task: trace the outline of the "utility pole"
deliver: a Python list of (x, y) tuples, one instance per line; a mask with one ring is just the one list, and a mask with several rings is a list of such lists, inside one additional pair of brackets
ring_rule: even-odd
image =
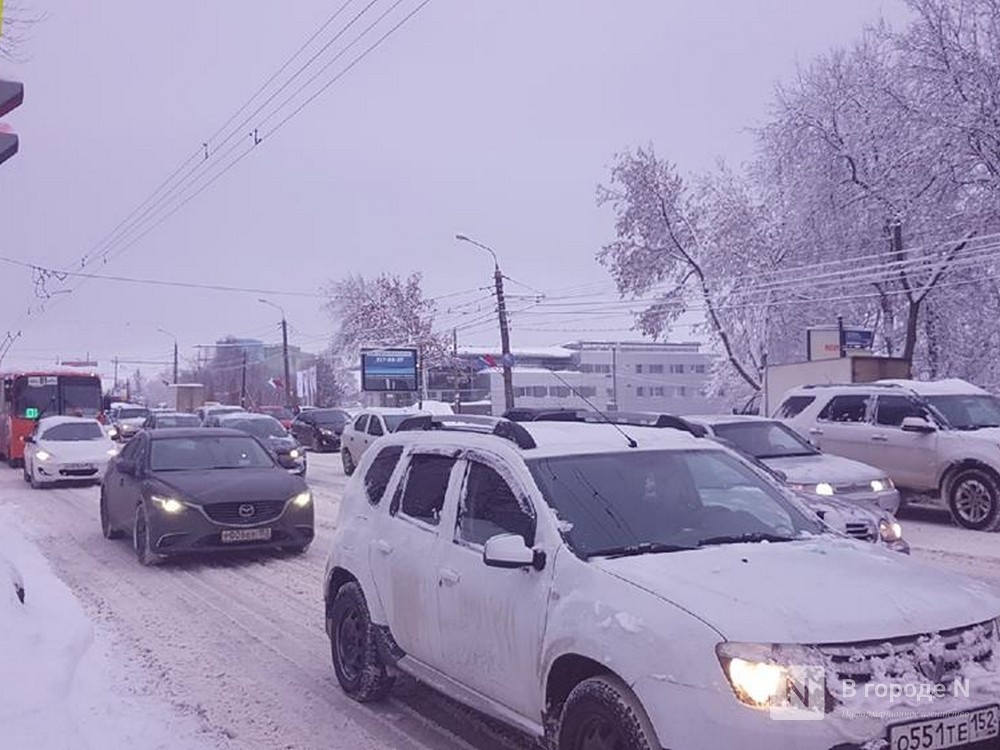
[(458, 234), (455, 239), (472, 244), (490, 253), (494, 261), (494, 277), (501, 342), (503, 380), (504, 388), (505, 411), (514, 408), (515, 403), (512, 376), (511, 357), (508, 320), (503, 285), (503, 277), (495, 251), (488, 246), (471, 239), (464, 235)]
[(257, 300), (262, 303), (278, 309), (281, 313), (281, 320), (285, 397), (285, 405), (294, 410), (298, 405), (296, 394), (292, 387), (288, 345), (287, 322), (285, 312), (282, 307), (263, 298)]
[(114, 370), (114, 390), (116, 394), (119, 386), (119, 359), (116, 355), (113, 360)]
[(247, 352), (244, 348), (242, 356), (241, 388), (240, 405), (246, 409), (247, 397)]
[(612, 345), (612, 364), (611, 368), (612, 380), (612, 396), (614, 407), (614, 411), (618, 411), (618, 389), (617, 366), (617, 355), (618, 345), (616, 343)]
[(175, 340), (173, 348), (173, 383), (178, 384), (179, 359), (178, 344), (176, 340)]

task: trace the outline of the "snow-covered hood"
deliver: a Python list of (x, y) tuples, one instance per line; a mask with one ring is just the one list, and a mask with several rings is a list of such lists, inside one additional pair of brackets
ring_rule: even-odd
[(42, 440), (38, 442), (38, 447), (51, 454), (56, 462), (93, 462), (108, 461), (112, 456), (108, 453), (115, 448), (114, 443), (110, 440), (95, 440), (49, 441)]
[(932, 632), (981, 622), (1000, 615), (1000, 596), (987, 584), (911, 561), (908, 557), (858, 542), (827, 537), (792, 542), (720, 545), (697, 550), (598, 560), (593, 562), (598, 568), (682, 608), (720, 632), (727, 640), (760, 643), (791, 643), (808, 644), (878, 640)]
[(981, 439), (996, 444), (1000, 444), (1000, 428), (989, 427), (991, 428), (983, 428), (975, 430), (963, 431), (955, 431), (954, 434), (961, 435), (963, 438), (976, 440)]
[(154, 487), (154, 492), (174, 492), (183, 500), (201, 504), (250, 500), (287, 500), (308, 489), (304, 481), (282, 470), (244, 468), (245, 469), (162, 472), (151, 483)]
[(886, 477), (885, 471), (857, 461), (829, 454), (822, 454), (761, 459), (766, 465), (785, 474), (789, 483), (796, 484), (813, 484), (823, 482), (838, 485), (865, 483)]

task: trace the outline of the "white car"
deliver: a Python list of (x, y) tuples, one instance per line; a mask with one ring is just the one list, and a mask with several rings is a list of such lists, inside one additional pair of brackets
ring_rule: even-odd
[(118, 446), (108, 435), (101, 424), (95, 419), (63, 416), (53, 416), (40, 419), (33, 432), (26, 440), (23, 473), (24, 479), (37, 489), (47, 487), (60, 482), (76, 482), (87, 481), (100, 484), (111, 458), (117, 454)]
[(825, 452), (871, 464), (885, 472), (900, 491), (904, 501), (928, 501), (948, 507), (956, 524), (970, 529), (1000, 531), (1000, 400), (982, 389), (959, 379), (934, 381), (887, 380), (864, 384), (805, 386), (787, 392), (775, 414)]
[(358, 462), (371, 444), (384, 435), (392, 433), (407, 418), (423, 414), (430, 414), (430, 411), (420, 411), (410, 408), (373, 407), (364, 409), (353, 416), (352, 420), (345, 425), (340, 437), (340, 449), (344, 473), (348, 476), (352, 474)]
[[(990, 586), (830, 532), (806, 505), (724, 446), (679, 430), (623, 425), (427, 416), (410, 420), (367, 451), (345, 491), (323, 586), (334, 671), (343, 690), (357, 701), (372, 701), (387, 695), (397, 671), (414, 676), (458, 700), (565, 750), (600, 748), (699, 750), (764, 747), (793, 749), (958, 747), (955, 737), (994, 743), (1000, 731), (1000, 597)], [(951, 738), (951, 744), (905, 744), (924, 736)], [(915, 692), (926, 700), (892, 703)]]

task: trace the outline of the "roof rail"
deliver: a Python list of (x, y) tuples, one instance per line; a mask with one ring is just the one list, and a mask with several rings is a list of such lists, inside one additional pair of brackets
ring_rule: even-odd
[(581, 414), (580, 421), (597, 424), (604, 423), (611, 423), (621, 426), (635, 426), (659, 428), (668, 428), (683, 431), (700, 438), (708, 435), (707, 429), (675, 415), (663, 413), (629, 412), (616, 412), (608, 414), (594, 412)]
[(856, 383), (830, 383), (808, 384), (799, 387), (806, 390), (817, 388), (838, 387), (857, 387), (896, 388), (896, 389), (905, 387), (898, 383), (872, 382), (858, 382)]
[(538, 407), (516, 407), (504, 412), (502, 418), (517, 422), (540, 421), (571, 421), (576, 422), (583, 421), (586, 414), (595, 413), (584, 409), (561, 407), (546, 408)]
[(482, 434), (491, 434), (514, 442), (521, 449), (531, 449), (537, 447), (533, 438), (523, 426), (515, 422), (499, 417), (475, 415), (429, 415), (425, 414), (410, 417), (402, 421), (394, 432), (439, 430), (475, 432)]

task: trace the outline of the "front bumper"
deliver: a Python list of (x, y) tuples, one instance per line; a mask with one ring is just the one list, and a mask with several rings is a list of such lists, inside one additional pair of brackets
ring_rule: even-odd
[(340, 450), (341, 446), (341, 436), (336, 434), (331, 435), (319, 434), (315, 438), (316, 450), (335, 452)]
[[(203, 505), (187, 504), (179, 513), (166, 513), (155, 504), (147, 501), (146, 507), (152, 548), (155, 553), (167, 556), (176, 554), (247, 549), (269, 549), (307, 546), (314, 539), (314, 512), (312, 503), (303, 508), (295, 506), (290, 500), (282, 501), (236, 501)], [(253, 515), (244, 516), (240, 506), (254, 506)], [(239, 537), (230, 541), (222, 541), (227, 537)]]
[(96, 461), (62, 462), (50, 460), (45, 462), (37, 461), (34, 467), (40, 480), (47, 482), (84, 482), (89, 481), (100, 482), (103, 478), (108, 466), (108, 460)]

